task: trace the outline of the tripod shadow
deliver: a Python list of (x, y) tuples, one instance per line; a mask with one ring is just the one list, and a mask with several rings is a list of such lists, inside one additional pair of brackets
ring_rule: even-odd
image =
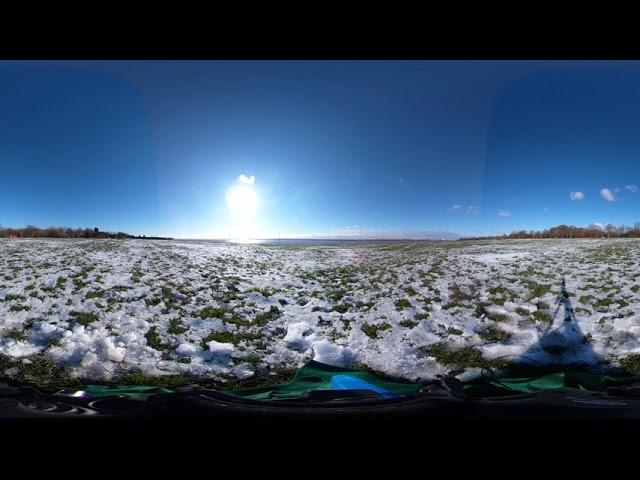
[(565, 280), (563, 277), (561, 291), (556, 300), (556, 307), (551, 320), (536, 344), (532, 345), (522, 356), (533, 359), (543, 365), (550, 370), (558, 370), (558, 367), (568, 367), (581, 370), (598, 370), (610, 367), (609, 361), (601, 355), (595, 352), (590, 342), (590, 336), (583, 333), (581, 329), (567, 289)]

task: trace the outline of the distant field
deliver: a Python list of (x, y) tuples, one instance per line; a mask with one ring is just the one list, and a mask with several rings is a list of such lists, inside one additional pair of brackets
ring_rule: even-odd
[(399, 379), (420, 382), (451, 371), (479, 372), (484, 368), (499, 368), (514, 362), (542, 365), (557, 364), (596, 370), (617, 367), (639, 375), (640, 239), (476, 241), (350, 246), (292, 246), (238, 245), (181, 241), (1, 239), (0, 244), (0, 376), (43, 384), (70, 384), (81, 382), (155, 383), (170, 386), (199, 382), (227, 389), (278, 381), (310, 359), (346, 366), (362, 366)]

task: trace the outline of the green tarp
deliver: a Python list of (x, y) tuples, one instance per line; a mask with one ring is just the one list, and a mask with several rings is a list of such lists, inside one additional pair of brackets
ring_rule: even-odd
[(333, 366), (314, 361), (310, 361), (299, 370), (293, 380), (287, 383), (259, 388), (227, 392), (239, 396), (255, 399), (279, 399), (300, 397), (305, 391), (316, 390), (332, 390), (331, 378), (336, 375), (346, 374), (357, 377), (378, 387), (401, 394), (410, 394), (417, 393), (424, 385), (413, 383), (401, 383), (385, 381), (366, 371), (362, 370)]
[(480, 377), (464, 382), (463, 386), (465, 394), (471, 397), (484, 397), (508, 395), (523, 393), (532, 393), (542, 390), (566, 387), (599, 392), (611, 387), (629, 386), (640, 382), (640, 377), (623, 377), (577, 372), (561, 372), (534, 377), (518, 378), (502, 378)]
[[(495, 378), (483, 376), (462, 382), (464, 393), (470, 397), (483, 397), (500, 396), (536, 392), (541, 390), (568, 387), (592, 391), (603, 391), (610, 387), (629, 386), (640, 382), (640, 377), (620, 377), (605, 375), (575, 372), (562, 372), (532, 377), (514, 378)], [(306, 392), (316, 390), (334, 390), (331, 380), (336, 375), (355, 377), (382, 389), (404, 395), (417, 394), (424, 385), (417, 383), (405, 383), (386, 381), (364, 370), (333, 366), (315, 361), (311, 361), (299, 369), (291, 382), (250, 389), (225, 391), (230, 394), (251, 399), (279, 399), (298, 398)], [(130, 385), (114, 386), (88, 385), (81, 389), (94, 396), (118, 395), (136, 397), (144, 397), (161, 393), (173, 393), (168, 389), (159, 387)]]
[(105, 385), (87, 385), (81, 389), (92, 396), (98, 397), (114, 395), (119, 396), (140, 397), (144, 397), (161, 393), (172, 393), (172, 390), (160, 387), (133, 385), (119, 385), (115, 386)]
[[(304, 392), (312, 390), (333, 390), (331, 380), (333, 376), (347, 374), (363, 380), (383, 389), (402, 394), (418, 393), (423, 384), (390, 382), (380, 379), (367, 371), (334, 366), (314, 361), (310, 361), (299, 370), (292, 381), (286, 383), (251, 389), (224, 391), (227, 393), (243, 397), (255, 399), (279, 399), (300, 397)], [(93, 396), (122, 395), (122, 396), (143, 397), (160, 393), (169, 393), (173, 391), (164, 388), (147, 386), (126, 385), (118, 386), (86, 385), (82, 390)]]

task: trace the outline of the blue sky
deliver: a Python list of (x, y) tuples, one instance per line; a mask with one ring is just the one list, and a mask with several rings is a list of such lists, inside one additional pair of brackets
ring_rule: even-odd
[(39, 226), (98, 227), (102, 230), (182, 238), (363, 236), (393, 238), (442, 238), (509, 233), (514, 230), (540, 230), (557, 225), (627, 224), (640, 221), (640, 86), (640, 61), (295, 61), (126, 61), (0, 61), (0, 223), (5, 227)]

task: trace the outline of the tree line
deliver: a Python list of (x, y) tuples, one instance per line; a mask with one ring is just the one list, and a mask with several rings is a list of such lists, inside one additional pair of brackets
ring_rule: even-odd
[(24, 228), (3, 228), (0, 224), (0, 237), (9, 238), (102, 238), (116, 238), (120, 239), (135, 238), (134, 236), (123, 232), (116, 232), (100, 231), (97, 227), (93, 228), (84, 228), (52, 227), (42, 229), (32, 225), (28, 225)]
[(635, 222), (633, 227), (625, 225), (617, 226), (610, 224), (603, 226), (594, 224), (583, 227), (579, 227), (562, 224), (542, 231), (526, 230), (513, 231), (512, 233), (493, 236), (477, 237), (464, 237), (459, 240), (499, 239), (525, 239), (556, 238), (640, 238), (640, 222)]

